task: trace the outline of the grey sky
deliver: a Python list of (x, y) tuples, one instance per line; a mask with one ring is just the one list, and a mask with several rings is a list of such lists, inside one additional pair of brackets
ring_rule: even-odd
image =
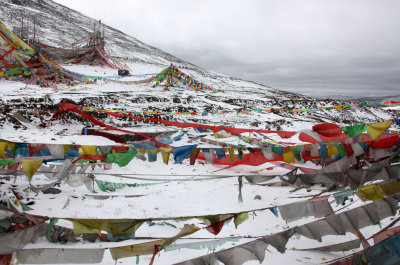
[(310, 95), (329, 94), (366, 96), (400, 94), (400, 1), (396, 0), (250, 0), (246, 1), (206, 0), (199, 1), (171, 0), (166, 1), (156, 0), (57, 0), (55, 1), (95, 18), (100, 19), (107, 24), (137, 38), (142, 41), (202, 67), (282, 89)]

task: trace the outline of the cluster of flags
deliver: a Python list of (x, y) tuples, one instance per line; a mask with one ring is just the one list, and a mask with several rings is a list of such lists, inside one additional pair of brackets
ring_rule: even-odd
[(159, 85), (163, 85), (167, 88), (176, 86), (178, 83), (184, 86), (192, 89), (198, 91), (204, 91), (223, 92), (222, 90), (218, 90), (212, 87), (207, 85), (200, 82), (173, 66), (169, 66), (169, 67), (160, 72), (160, 74), (152, 81), (156, 83), (154, 83), (153, 88)]

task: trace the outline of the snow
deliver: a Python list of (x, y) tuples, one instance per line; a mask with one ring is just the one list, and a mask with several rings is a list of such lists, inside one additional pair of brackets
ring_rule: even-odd
[[(146, 223), (136, 231), (136, 237), (167, 237), (175, 235), (185, 223), (204, 227), (200, 220), (191, 218), (185, 221), (172, 220), (182, 216), (194, 216), (246, 211), (280, 205), (307, 199), (299, 197), (316, 194), (323, 189), (320, 185), (313, 186), (309, 192), (303, 189), (291, 193), (292, 187), (274, 187), (251, 185), (245, 181), (242, 191), (244, 202), (238, 203), (238, 175), (249, 174), (255, 170), (261, 170), (260, 174), (277, 175), (286, 174), (289, 170), (272, 163), (267, 163), (258, 167), (238, 166), (227, 169), (223, 166), (211, 165), (197, 162), (195, 166), (190, 166), (187, 161), (177, 165), (172, 163), (164, 165), (159, 154), (158, 162), (150, 163), (136, 158), (126, 167), (120, 168), (115, 165), (108, 172), (97, 168), (91, 173), (101, 180), (123, 183), (158, 183), (147, 187), (125, 188), (112, 193), (98, 191), (94, 194), (84, 186), (74, 188), (65, 183), (60, 186), (62, 192), (57, 195), (34, 193), (27, 190), (28, 182), (25, 177), (18, 177), (14, 180), (5, 181), (2, 189), (14, 184), (18, 186), (18, 191), (36, 202), (29, 213), (60, 218), (168, 218), (167, 222), (178, 228), (166, 225), (157, 220), (153, 226)], [(251, 90), (252, 86), (247, 83), (246, 93), (228, 87), (224, 93), (205, 93), (177, 88), (171, 91), (163, 91), (160, 87), (153, 88), (149, 85), (131, 85), (116, 83), (111, 80), (100, 81), (96, 84), (83, 84), (67, 88), (60, 86), (57, 93), (53, 89), (2, 80), (0, 84), (3, 101), (9, 104), (16, 99), (42, 98), (49, 94), (54, 104), (66, 98), (78, 102), (87, 98), (116, 98), (103, 105), (90, 105), (90, 107), (109, 108), (120, 108), (122, 104), (127, 110), (136, 111), (147, 109), (165, 109), (172, 98), (178, 97), (182, 103), (169, 106), (176, 108), (183, 105), (201, 111), (209, 105), (222, 110), (229, 110), (241, 108), (237, 105), (224, 102), (220, 99), (246, 99), (250, 102), (259, 100), (258, 91)], [(3, 124), (0, 129), (1, 138), (10, 141), (36, 143), (78, 144), (85, 145), (115, 145), (119, 143), (99, 136), (81, 135), (82, 128), (87, 124), (62, 124), (56, 121), (46, 128), (14, 129), (11, 123)], [(226, 225), (218, 236), (213, 236), (205, 230), (201, 230), (185, 239), (179, 239), (175, 244), (227, 237), (239, 237), (237, 242), (227, 242), (215, 251), (248, 242), (250, 237), (263, 236), (279, 232), (291, 227), (313, 221), (312, 217), (288, 223), (279, 217), (275, 217), (269, 210), (250, 212), (250, 218), (236, 229), (232, 222)], [(266, 113), (252, 112), (247, 114), (228, 113), (220, 115), (190, 116), (190, 122), (205, 124), (228, 125), (240, 128), (249, 128), (254, 121), (259, 122), (264, 130), (264, 124), (273, 121), (282, 121), (282, 130), (300, 131), (309, 128), (316, 123), (315, 118), (307, 113), (294, 114), (290, 113)], [(342, 242), (357, 238), (353, 235), (347, 234), (343, 236), (326, 236), (321, 244), (297, 235), (289, 240), (287, 253), (281, 254), (272, 247), (268, 247), (263, 264), (318, 264), (347, 255), (357, 250), (341, 253), (328, 253), (313, 251), (296, 251), (291, 248), (308, 248)], [(317, 111), (321, 121), (329, 122), (342, 119), (344, 114), (357, 116), (359, 120), (392, 119), (391, 113), (375, 108), (373, 112), (355, 108), (350, 112), (331, 110), (311, 110), (315, 115)], [(209, 144), (189, 138), (189, 135), (198, 136), (203, 135), (192, 129), (178, 129), (149, 124), (138, 127), (131, 124), (127, 129), (141, 132), (176, 131), (175, 136), (183, 132), (185, 133), (181, 140), (174, 142), (172, 146), (198, 143), (200, 147), (218, 147), (214, 143)], [(137, 239), (114, 243), (91, 243), (85, 242), (62, 244), (52, 244), (43, 239), (36, 243), (30, 244), (25, 248), (103, 248), (134, 244), (147, 241)], [(161, 252), (156, 258), (156, 264), (171, 264), (207, 254), (206, 250), (181, 249), (169, 252)], [(75, 65), (65, 65), (68, 70), (91, 75), (115, 75), (115, 70), (107, 68)], [(234, 136), (216, 139), (210, 133), (203, 138), (226, 144), (252, 146)], [(249, 134), (251, 137), (293, 143), (299, 143), (298, 134), (288, 139), (281, 139), (277, 134)], [(160, 71), (163, 67), (156, 67), (143, 64), (130, 65), (137, 75)], [(32, 185), (46, 184), (51, 181), (42, 174), (35, 174)], [(362, 229), (362, 233), (367, 237), (380, 230), (378, 225)], [(107, 249), (102, 264), (115, 264)], [(118, 260), (118, 264), (135, 264), (136, 257)], [(109, 117), (107, 122), (119, 127), (121, 122), (114, 118)], [(140, 256), (140, 264), (148, 264), (151, 256)], [(61, 219), (58, 224), (71, 228), (71, 222)], [(346, 209), (354, 208), (363, 204), (355, 198), (356, 202)], [(179, 121), (185, 121), (189, 116), (174, 116)], [(330, 197), (335, 210), (341, 208)], [(229, 84), (246, 85), (238, 81), (233, 81)], [(145, 98), (156, 98), (157, 102), (150, 102)], [(381, 225), (389, 223), (392, 218), (387, 218)], [(190, 103), (184, 103), (188, 98), (194, 98)], [(315, 167), (309, 163), (301, 166)], [(272, 99), (268, 99), (263, 103), (268, 104)], [(259, 264), (253, 261), (245, 264)], [(262, 199), (254, 199), (259, 195)], [(263, 170), (269, 167), (273, 170)]]
[[(292, 198), (306, 195), (317, 194), (321, 188), (317, 185), (313, 187), (311, 192), (306, 192), (304, 189), (291, 193), (292, 187), (266, 187), (244, 183), (243, 192), (243, 203), (239, 203), (237, 199), (237, 177), (244, 169), (240, 167), (220, 171), (216, 174), (212, 173), (215, 167), (208, 165), (201, 165), (191, 166), (185, 163), (180, 165), (163, 165), (161, 161), (151, 163), (135, 159), (127, 166), (119, 169), (115, 164), (109, 172), (97, 169), (92, 173), (99, 179), (112, 182), (131, 183), (148, 183), (153, 181), (143, 180), (132, 180), (127, 176), (123, 178), (110, 174), (135, 174), (144, 178), (160, 178), (157, 185), (145, 187), (125, 188), (113, 193), (105, 193), (97, 190), (96, 196), (103, 195), (112, 195), (116, 197), (104, 199), (97, 199), (83, 186), (76, 189), (63, 182), (60, 187), (62, 193), (56, 195), (28, 192), (24, 192), (29, 185), (25, 177), (17, 177), (15, 184), (25, 197), (34, 199), (35, 203), (29, 213), (61, 218), (110, 218), (114, 219), (125, 218), (170, 218), (184, 216), (194, 216), (245, 211), (290, 203), (306, 199)], [(279, 217), (275, 217), (269, 210), (250, 213), (250, 218), (236, 229), (232, 222), (226, 224), (218, 236), (213, 236), (203, 229), (188, 237), (197, 239), (179, 239), (176, 244), (200, 241), (201, 238), (248, 237), (263, 236), (279, 232), (291, 227), (313, 221), (312, 217), (303, 219), (293, 222), (287, 223)], [(298, 264), (296, 263), (316, 264), (343, 256), (352, 252), (340, 253), (328, 253), (312, 251), (295, 251), (290, 248), (308, 248), (347, 241), (356, 238), (354, 235), (348, 234), (344, 236), (325, 236), (321, 244), (297, 235), (288, 241), (288, 251), (284, 254), (280, 254), (273, 247), (269, 247), (266, 253), (266, 258), (262, 264)], [(185, 221), (166, 220), (177, 227), (161, 225), (161, 221), (155, 221), (160, 225), (150, 226), (146, 223), (136, 231), (136, 237), (167, 237), (175, 235), (182, 228), (184, 223), (194, 224), (200, 227), (205, 227), (198, 219), (190, 219)], [(140, 243), (147, 240), (129, 240), (118, 243), (93, 243), (83, 242), (79, 243), (57, 244), (50, 243), (45, 240), (27, 246), (26, 248), (56, 247), (69, 248), (103, 248)], [(196, 250), (183, 249), (169, 252), (162, 252), (156, 258), (156, 264), (170, 264), (206, 254), (204, 250)], [(232, 178), (195, 181), (200, 177), (207, 174), (220, 175), (232, 175)], [(50, 182), (44, 175), (36, 174), (33, 180), (32, 185), (44, 184)], [(362, 233), (367, 237), (378, 231), (378, 225), (362, 229)], [(235, 242), (229, 242), (216, 250), (244, 243), (251, 239), (242, 238)], [(136, 257), (118, 260), (118, 264), (134, 264)], [(114, 264), (107, 250), (102, 264)], [(140, 265), (149, 263), (150, 256), (140, 256)], [(281, 174), (288, 171), (281, 168), (276, 168), (268, 174)], [(71, 223), (60, 218), (59, 225), (71, 227)], [(191, 181), (167, 181), (178, 177)], [(353, 208), (364, 204), (356, 199)], [(14, 180), (6, 181), (6, 186), (14, 184)], [(124, 197), (127, 195), (145, 195), (141, 197)], [(392, 218), (387, 218), (382, 225), (389, 223)], [(257, 195), (261, 195), (261, 200), (253, 199)], [(341, 208), (333, 203), (334, 210)], [(259, 264), (254, 261), (245, 264)], [(178, 176), (182, 174), (191, 176)]]

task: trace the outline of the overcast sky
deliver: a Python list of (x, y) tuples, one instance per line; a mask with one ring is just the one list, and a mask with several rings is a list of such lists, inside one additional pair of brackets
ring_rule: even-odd
[(250, 80), (277, 88), (315, 96), (325, 94), (375, 96), (400, 94), (400, 1), (396, 0), (248, 0), (203, 0), (199, 1), (167, 0), (55, 0), (57, 2), (86, 14), (139, 39), (144, 42), (204, 68)]

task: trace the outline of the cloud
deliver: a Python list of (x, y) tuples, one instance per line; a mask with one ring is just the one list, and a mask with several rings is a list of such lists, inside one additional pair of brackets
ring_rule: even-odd
[(108, 24), (151, 45), (155, 46), (176, 56), (205, 68), (272, 86), (277, 88), (306, 93), (321, 93), (321, 89), (325, 89), (331, 94), (340, 93), (351, 94), (380, 92), (390, 94), (399, 91), (400, 54), (397, 50), (400, 45), (400, 17), (398, 13), (400, 1), (392, 0), (340, 0), (336, 1), (256, 0), (245, 1), (229, 0), (213, 1), (209, 0), (197, 1), (171, 0), (167, 1), (152, 0), (144, 1), (115, 0), (111, 2), (103, 0), (58, 0), (58, 2), (71, 7), (93, 17), (100, 18)]

